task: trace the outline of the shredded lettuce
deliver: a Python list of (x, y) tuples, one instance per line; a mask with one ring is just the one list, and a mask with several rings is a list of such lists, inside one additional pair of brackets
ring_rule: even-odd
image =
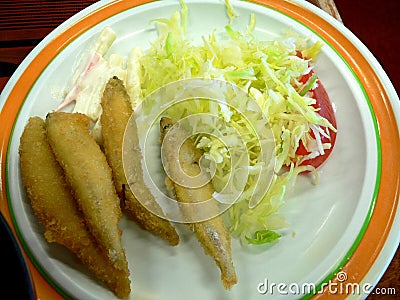
[(227, 13), (230, 20), (230, 24), (232, 24), (234, 19), (239, 16), (237, 12), (234, 9), (231, 4), (229, 0), (225, 0), (225, 4), (227, 8)]
[[(278, 213), (284, 202), (287, 190), (302, 171), (311, 171), (317, 181), (316, 170), (310, 166), (301, 166), (302, 162), (322, 154), (331, 147), (330, 143), (321, 143), (321, 136), (329, 137), (328, 129), (335, 130), (328, 120), (320, 116), (314, 107), (315, 101), (308, 92), (315, 87), (318, 78), (313, 74), (305, 84), (299, 78), (311, 73), (323, 43), (312, 41), (289, 30), (278, 37), (261, 40), (255, 36), (256, 19), (253, 13), (245, 32), (234, 29), (234, 20), (239, 16), (229, 1), (225, 0), (229, 22), (222, 32), (213, 31), (198, 43), (186, 38), (188, 9), (184, 1), (180, 0), (181, 10), (173, 13), (171, 17), (152, 20), (158, 31), (158, 36), (147, 51), (137, 48), (132, 49), (127, 60), (126, 69), (121, 68), (121, 57), (110, 57), (109, 64), (119, 65), (113, 72), (119, 74), (123, 72), (123, 77), (134, 108), (149, 95), (161, 87), (180, 80), (198, 78), (223, 80), (233, 84), (253, 98), (253, 102), (243, 101), (235, 91), (225, 92), (224, 103), (194, 99), (169, 108), (166, 113), (175, 121), (190, 115), (209, 113), (223, 119), (223, 123), (212, 120), (207, 125), (225, 138), (223, 142), (211, 133), (194, 135), (196, 146), (204, 152), (205, 162), (215, 163), (215, 172), (212, 181), (217, 194), (228, 185), (233, 190), (243, 187), (239, 174), (244, 171), (248, 174), (243, 191), (239, 199), (224, 215), (234, 236), (238, 237), (244, 245), (268, 243), (279, 238), (278, 230), (288, 226), (284, 218)], [(267, 183), (262, 181), (265, 160), (261, 149), (268, 143), (269, 137), (259, 137), (267, 123), (271, 129), (274, 160), (271, 183), (266, 193), (259, 194), (258, 185)], [(101, 108), (99, 104), (99, 93), (89, 90), (96, 85), (88, 84), (88, 91), (93, 101), (77, 101), (76, 109), (82, 106), (85, 111), (93, 111), (93, 120), (97, 119)], [(108, 78), (110, 73), (102, 70), (110, 67), (105, 60), (99, 63), (87, 74), (87, 78), (95, 78), (104, 73)], [(245, 142), (246, 152), (240, 152), (237, 140), (237, 133)], [(302, 155), (295, 153), (301, 142), (310, 154)], [(105, 54), (111, 43), (100, 40), (105, 46), (97, 45)], [(260, 118), (260, 109), (267, 119)], [(197, 123), (192, 128), (199, 128), (203, 124)], [(233, 176), (234, 181), (228, 181)]]
[(254, 234), (254, 238), (251, 238), (246, 236), (246, 240), (251, 244), (263, 244), (272, 242), (276, 240), (281, 237), (281, 235), (273, 231), (267, 229), (265, 230), (260, 230), (255, 232)]
[[(233, 136), (233, 128), (245, 137), (248, 154), (248, 168), (249, 176), (242, 197), (227, 212), (231, 232), (240, 239), (243, 244), (257, 244), (270, 242), (280, 237), (275, 231), (287, 226), (286, 221), (279, 214), (279, 210), (283, 204), (289, 181), (294, 181), (299, 172), (310, 171), (317, 175), (312, 166), (300, 166), (301, 162), (313, 156), (323, 154), (324, 149), (329, 148), (329, 144), (322, 145), (310, 132), (317, 136), (328, 134), (327, 128), (335, 130), (325, 118), (321, 117), (313, 106), (315, 100), (308, 96), (308, 92), (315, 84), (317, 79), (314, 75), (305, 85), (299, 81), (300, 77), (310, 72), (313, 68), (311, 62), (315, 61), (322, 46), (320, 42), (313, 43), (308, 39), (288, 31), (280, 37), (269, 40), (258, 40), (253, 33), (256, 21), (253, 14), (245, 33), (235, 30), (232, 24), (237, 14), (227, 0), (227, 10), (230, 21), (222, 36), (215, 31), (209, 35), (202, 37), (202, 43), (197, 44), (185, 38), (187, 6), (183, 6), (182, 13), (175, 12), (170, 19), (158, 19), (153, 21), (157, 24), (159, 36), (141, 59), (142, 71), (142, 92), (145, 97), (158, 88), (168, 83), (183, 79), (194, 78), (222, 79), (234, 84), (249, 93), (264, 113), (272, 130), (275, 142), (275, 163), (273, 179), (270, 187), (257, 206), (251, 207), (250, 202), (260, 170), (260, 142), (254, 128), (250, 128), (241, 115), (230, 107), (205, 101), (183, 104), (167, 110), (171, 117), (176, 120), (188, 115), (209, 112), (219, 116), (229, 123), (231, 127), (217, 128), (227, 137)], [(216, 172), (213, 178), (213, 183), (217, 192), (223, 188), (232, 172), (239, 172), (231, 164), (231, 158), (226, 146), (218, 139), (203, 134), (195, 137), (196, 146), (204, 151), (206, 159), (213, 160), (216, 164)], [(302, 156), (295, 154), (301, 140), (311, 153), (310, 155)], [(234, 107), (242, 105), (232, 95), (225, 101)], [(253, 124), (258, 122), (254, 116)], [(246, 111), (251, 111), (251, 107), (247, 107)]]

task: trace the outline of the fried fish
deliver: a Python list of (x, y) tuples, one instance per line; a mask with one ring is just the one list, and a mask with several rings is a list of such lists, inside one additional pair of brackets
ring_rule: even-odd
[(28, 122), (20, 139), (19, 153), (22, 179), (29, 199), (34, 212), (45, 229), (44, 236), (48, 242), (55, 242), (64, 246), (72, 252), (102, 281), (120, 298), (128, 297), (130, 290), (129, 270), (125, 269), (116, 269), (106, 256), (99, 248), (91, 235), (86, 228), (84, 218), (78, 209), (77, 204), (66, 181), (61, 167), (57, 162), (47, 140), (44, 120), (38, 117), (32, 117)]
[[(132, 166), (135, 167), (135, 180), (134, 187), (141, 200), (151, 204), (152, 210), (157, 212), (157, 216), (150, 211), (139, 202), (129, 187), (127, 179), (125, 175), (123, 164), (123, 142), (125, 130), (133, 113), (128, 95), (122, 81), (115, 77), (109, 80), (104, 91), (101, 102), (103, 111), (101, 117), (101, 121), (104, 151), (108, 161), (113, 171), (114, 181), (117, 192), (124, 201), (125, 210), (141, 227), (159, 236), (173, 245), (179, 244), (179, 237), (175, 229), (167, 220), (160, 217), (164, 214), (144, 182), (141, 166), (142, 157), (139, 146), (128, 150), (134, 152)], [(137, 136), (137, 131), (130, 132), (131, 137), (138, 145)]]
[(90, 119), (85, 115), (78, 113), (74, 113), (54, 112), (47, 115), (46, 122), (47, 137), (50, 145), (57, 160), (64, 171), (65, 176), (73, 191), (79, 207), (83, 214), (87, 226), (99, 245), (105, 252), (116, 268), (120, 270), (127, 270), (128, 266), (121, 240), (121, 236), (122, 232), (119, 227), (119, 224), (122, 214), (118, 197), (112, 179), (112, 172), (108, 164), (105, 156), (96, 142), (90, 134), (89, 129)]
[[(194, 181), (194, 187), (183, 186), (176, 182), (184, 182), (183, 174), (194, 177), (200, 173), (200, 169), (199, 162), (203, 152), (196, 148), (193, 141), (185, 138), (187, 136), (183, 129), (178, 126), (173, 126), (172, 120), (168, 118), (161, 118), (160, 125), (161, 137), (163, 141), (162, 153), (164, 160), (166, 171), (175, 181), (167, 177), (166, 180), (167, 187), (171, 187), (177, 201), (181, 203), (200, 203), (211, 199), (214, 191), (211, 181), (204, 185), (202, 183), (196, 184)], [(188, 223), (189, 227), (194, 233), (197, 239), (203, 247), (206, 253), (212, 257), (220, 269), (222, 283), (226, 289), (230, 289), (233, 285), (237, 283), (237, 278), (232, 259), (230, 234), (222, 219), (218, 214), (217, 207), (213, 206), (211, 201), (211, 205), (203, 206), (207, 210), (206, 214), (216, 216), (201, 222)], [(200, 214), (198, 207), (194, 208), (183, 206), (182, 213), (185, 214), (185, 219), (196, 219), (196, 215)], [(177, 141), (184, 141), (179, 150), (177, 152)]]

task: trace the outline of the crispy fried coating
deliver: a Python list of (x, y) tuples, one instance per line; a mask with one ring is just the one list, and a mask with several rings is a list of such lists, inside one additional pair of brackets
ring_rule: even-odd
[[(200, 207), (206, 210), (205, 215), (217, 215), (209, 220), (193, 223), (188, 223), (189, 227), (193, 232), (207, 254), (213, 258), (220, 269), (222, 283), (226, 289), (230, 289), (233, 285), (237, 283), (237, 276), (232, 262), (231, 239), (230, 233), (226, 227), (222, 218), (218, 214), (217, 206), (212, 205), (216, 201), (212, 201), (206, 206)], [(178, 126), (172, 126), (172, 120), (168, 118), (162, 118), (160, 122), (160, 129), (163, 141), (162, 155), (164, 156), (165, 167), (168, 174), (179, 182), (184, 182), (182, 175), (197, 176), (201, 171), (199, 164), (202, 152), (196, 147), (191, 139), (186, 139), (186, 134), (183, 129)], [(173, 181), (167, 177), (166, 182), (168, 186), (172, 187), (174, 195), (178, 202), (185, 203), (200, 203), (212, 198), (214, 191), (211, 181), (204, 185), (200, 183), (193, 182), (193, 188), (183, 186)], [(197, 206), (182, 207), (180, 208), (187, 219), (203, 214)], [(177, 152), (177, 141), (185, 140)], [(198, 176), (196, 180), (201, 180)], [(168, 135), (166, 133), (170, 131)]]
[(129, 271), (115, 269), (113, 265), (97, 246), (93, 238), (87, 230), (84, 220), (78, 208), (68, 185), (65, 180), (63, 171), (54, 156), (49, 145), (46, 136), (45, 123), (40, 117), (33, 117), (28, 122), (21, 137), (19, 150), (22, 179), (29, 199), (34, 212), (45, 228), (45, 237), (48, 242), (55, 242), (63, 245), (76, 255), (84, 264), (120, 298), (126, 298), (130, 292)]
[(121, 231), (119, 227), (119, 223), (122, 215), (119, 200), (112, 179), (112, 173), (105, 156), (96, 142), (90, 134), (89, 129), (90, 119), (83, 114), (75, 113), (54, 112), (47, 115), (46, 122), (47, 138), (54, 154), (57, 160), (63, 169), (67, 180), (71, 187), (80, 209), (86, 221), (86, 225), (100, 246), (105, 252), (116, 268), (122, 270), (127, 270), (128, 268), (124, 250), (121, 241)]
[[(126, 127), (133, 112), (128, 95), (122, 81), (115, 77), (109, 80), (104, 91), (101, 102), (103, 111), (101, 116), (101, 120), (104, 151), (110, 166), (112, 167), (115, 186), (118, 193), (124, 200), (125, 209), (134, 220), (143, 228), (159, 236), (173, 245), (179, 244), (179, 237), (174, 227), (166, 220), (152, 213), (138, 201), (130, 189), (125, 174), (123, 164), (123, 140)], [(164, 214), (151, 193), (147, 188), (143, 180), (143, 174), (140, 166), (142, 157), (141, 153), (139, 149), (131, 149), (136, 152), (132, 163), (138, 165), (135, 174), (135, 186), (138, 187), (137, 193), (141, 194), (141, 200), (152, 204), (152, 209), (156, 210), (159, 216)], [(137, 131), (132, 133), (137, 135)]]

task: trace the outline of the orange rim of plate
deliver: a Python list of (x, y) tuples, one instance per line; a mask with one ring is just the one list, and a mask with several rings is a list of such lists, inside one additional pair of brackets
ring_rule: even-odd
[[(379, 255), (385, 243), (393, 223), (398, 205), (400, 182), (400, 145), (399, 130), (389, 97), (382, 83), (372, 67), (357, 47), (333, 25), (321, 17), (298, 4), (285, 0), (251, 0), (253, 2), (280, 12), (304, 25), (324, 39), (346, 62), (360, 82), (369, 100), (376, 118), (379, 131), (381, 146), (381, 170), (379, 188), (375, 206), (368, 217), (369, 223), (356, 248), (345, 264), (340, 269), (345, 272), (352, 283), (360, 283), (366, 275)], [(21, 107), (36, 79), (51, 61), (55, 55), (59, 53), (77, 37), (96, 24), (116, 14), (136, 6), (151, 2), (147, 0), (125, 1), (120, 0), (100, 6), (72, 24), (60, 34), (54, 37), (32, 60), (27, 68), (16, 81), (5, 103), (0, 116), (1, 167), (1, 196), (0, 209), (16, 233), (8, 205), (6, 191), (6, 160), (8, 145), (12, 132), (14, 123)], [(35, 288), (37, 297), (44, 299), (56, 299), (61, 297), (45, 279), (27, 258)], [(313, 296), (317, 299), (327, 299), (333, 296), (326, 286), (324, 291)], [(333, 295), (337, 298), (346, 298), (348, 294), (343, 293)], [(338, 278), (329, 278), (330, 282), (338, 284)]]

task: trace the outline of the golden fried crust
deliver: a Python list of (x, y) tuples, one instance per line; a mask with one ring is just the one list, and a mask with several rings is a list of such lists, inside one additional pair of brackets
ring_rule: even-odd
[(123, 185), (126, 184), (126, 180), (123, 166), (122, 151), (125, 129), (133, 112), (129, 100), (122, 82), (119, 79), (111, 78), (107, 84), (104, 91), (101, 102), (102, 110), (101, 121), (104, 151), (111, 168), (112, 168), (115, 185), (117, 192), (120, 196), (123, 196)]
[(110, 260), (114, 263), (115, 267), (121, 270), (127, 270), (127, 263), (124, 250), (121, 241), (121, 231), (119, 227), (119, 223), (122, 215), (118, 197), (113, 183), (111, 170), (107, 162), (104, 154), (94, 139), (90, 134), (88, 127), (90, 121), (88, 117), (82, 114), (76, 113), (70, 113), (58, 112), (49, 114), (46, 119), (46, 127), (48, 140), (57, 160), (63, 169), (67, 180), (71, 187), (78, 204), (84, 216), (88, 228), (98, 243), (104, 250), (107, 254)]
[(44, 121), (37, 116), (29, 120), (21, 137), (19, 150), (22, 179), (34, 212), (45, 228), (45, 238), (50, 242), (55, 242), (65, 246), (72, 252), (76, 254), (83, 263), (120, 298), (126, 298), (130, 292), (130, 286), (129, 273), (115, 269), (108, 259), (98, 248), (85, 226), (82, 216), (79, 211), (64, 177), (62, 169), (56, 160), (47, 141)]
[[(129, 99), (122, 81), (115, 77), (109, 80), (104, 91), (101, 103), (103, 111), (101, 118), (102, 131), (104, 152), (113, 171), (114, 182), (120, 197), (124, 199), (125, 209), (134, 220), (143, 228), (159, 236), (173, 245), (179, 244), (179, 237), (174, 227), (166, 220), (157, 216), (144, 207), (136, 198), (130, 190), (125, 174), (123, 164), (122, 153), (123, 141), (126, 127), (133, 112)], [(151, 203), (154, 208), (158, 213), (158, 215), (163, 215), (162, 211), (143, 181), (143, 176), (141, 168), (137, 168), (137, 181), (139, 181), (140, 191), (145, 199), (146, 203)], [(133, 163), (141, 164), (141, 154), (138, 152)]]
[[(217, 216), (205, 221), (188, 224), (207, 254), (213, 258), (220, 269), (222, 283), (226, 289), (230, 289), (233, 285), (237, 283), (237, 278), (232, 259), (230, 234), (216, 208), (211, 201), (210, 205), (202, 206), (202, 210), (206, 210), (207, 215), (210, 213)], [(183, 129), (176, 126), (173, 127), (172, 120), (168, 118), (161, 118), (160, 125), (161, 137), (163, 140), (163, 149), (162, 154), (166, 163), (165, 167), (170, 175), (174, 178), (183, 182), (181, 170), (187, 175), (194, 176), (200, 173), (199, 161), (202, 155), (201, 151), (195, 147), (194, 142), (190, 139), (185, 139), (186, 134)], [(210, 181), (204, 185), (196, 184), (194, 188), (184, 187), (168, 179), (170, 185), (172, 185), (174, 194), (178, 202), (185, 203), (196, 203), (205, 201), (212, 198), (214, 189)], [(186, 215), (188, 218), (199, 215), (199, 211), (190, 207), (181, 207), (182, 214)], [(185, 140), (180, 149), (177, 151), (176, 141)], [(180, 165), (175, 164), (178, 160)], [(169, 135), (165, 134), (169, 131)]]

